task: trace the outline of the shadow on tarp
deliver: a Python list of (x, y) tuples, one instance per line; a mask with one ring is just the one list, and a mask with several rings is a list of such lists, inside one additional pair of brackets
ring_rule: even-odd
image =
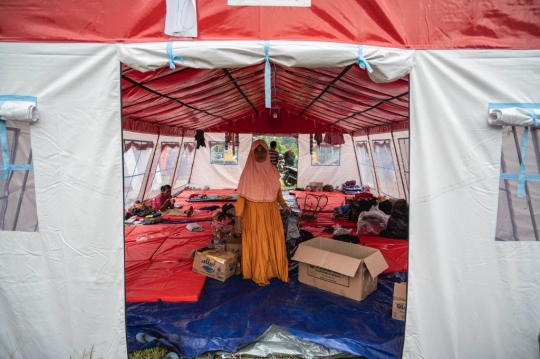
[(159, 338), (160, 343), (174, 347), (184, 358), (192, 358), (205, 352), (221, 350), (235, 353), (240, 346), (255, 341), (273, 324), (281, 327), (298, 338), (344, 352), (371, 358), (401, 358), (405, 323), (391, 318), (393, 283), (406, 281), (406, 273), (402, 272), (379, 276), (378, 289), (361, 303), (299, 283), (297, 276), (286, 283), (273, 279), (269, 285), (261, 287), (250, 280), (244, 280), (239, 276), (233, 276), (223, 283), (208, 278), (198, 303), (126, 303), (129, 352), (156, 345), (155, 341), (143, 346), (135, 341), (135, 335), (140, 332), (148, 332)]

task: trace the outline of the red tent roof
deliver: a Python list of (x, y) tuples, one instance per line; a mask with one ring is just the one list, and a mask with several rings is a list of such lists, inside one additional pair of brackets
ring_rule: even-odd
[(385, 125), (401, 128), (408, 122), (408, 78), (383, 84), (372, 82), (365, 71), (353, 64), (344, 68), (291, 68), (273, 64), (272, 75), (272, 109), (265, 109), (264, 76), (264, 64), (242, 68), (210, 70), (178, 67), (174, 70), (165, 68), (152, 72), (142, 73), (125, 66), (122, 71), (123, 115), (131, 129), (142, 129), (137, 124), (150, 123), (155, 125), (188, 129), (203, 129), (207, 131), (227, 131), (247, 133), (309, 133), (339, 131), (349, 133)]
[[(197, 11), (199, 35), (196, 40), (306, 40), (329, 41), (369, 45), (419, 49), (474, 48), (540, 49), (540, 24), (537, 19), (540, 14), (540, 3), (536, 1), (499, 0), (495, 1), (423, 0), (408, 1), (380, 0), (359, 1), (355, 0), (312, 0), (310, 8), (282, 7), (251, 7), (227, 6), (227, 0), (197, 0)], [(174, 39), (164, 34), (166, 3), (162, 0), (95, 0), (77, 1), (55, 0), (2, 0), (0, 4), (0, 41), (121, 42), (166, 41)]]

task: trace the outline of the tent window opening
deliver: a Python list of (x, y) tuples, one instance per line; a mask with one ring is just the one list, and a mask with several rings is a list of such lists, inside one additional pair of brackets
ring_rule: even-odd
[(147, 166), (153, 151), (154, 145), (152, 141), (128, 140), (124, 140), (124, 197), (125, 205), (128, 206), (134, 203), (137, 199), (142, 186)]
[(405, 175), (406, 185), (407, 183), (407, 188), (410, 186), (409, 181), (409, 138), (398, 138), (398, 143), (400, 150), (403, 167), (403, 171)]
[(234, 146), (223, 141), (209, 141), (210, 153), (210, 163), (216, 165), (238, 165), (238, 158), (239, 146)]
[(167, 184), (172, 185), (173, 176), (177, 158), (179, 153), (180, 145), (178, 142), (162, 142), (160, 155), (152, 182), (151, 189), (148, 198), (152, 198), (161, 192), (161, 186)]
[[(38, 223), (34, 171), (30, 169), (15, 169), (19, 165), (32, 166), (33, 162), (30, 135), (30, 124), (26, 122), (14, 121), (2, 121), (5, 131), (5, 135), (0, 136), (0, 150), (2, 151), (0, 171), (0, 229), (4, 231), (11, 231), (34, 232), (38, 232)], [(9, 158), (9, 164), (12, 164), (13, 169), (4, 169), (4, 165), (7, 161)]]
[(322, 143), (318, 146), (313, 146), (311, 161), (311, 166), (340, 166), (341, 145), (329, 145), (325, 143)]
[(195, 155), (195, 150), (196, 142), (185, 142), (183, 145), (183, 151), (180, 159), (180, 163), (177, 171), (175, 183), (173, 187), (175, 189), (187, 184), (188, 182)]
[(368, 145), (367, 141), (357, 141), (355, 142), (358, 160), (359, 167), (363, 185), (367, 185), (371, 188), (375, 188), (375, 184), (373, 176), (373, 169), (370, 158), (368, 150)]
[(390, 197), (396, 198), (400, 197), (398, 184), (394, 166), (394, 163), (391, 151), (390, 140), (373, 140), (373, 145), (375, 164), (379, 181), (379, 191), (383, 194)]
[[(520, 173), (522, 158), (522, 148), (524, 137), (525, 127), (517, 126), (502, 126), (501, 177), (499, 181), (499, 195), (495, 241), (540, 241), (540, 180), (524, 180), (524, 197), (518, 197), (518, 179), (511, 175)], [(526, 175), (540, 175), (540, 130), (530, 127), (528, 133), (528, 147), (525, 158)]]

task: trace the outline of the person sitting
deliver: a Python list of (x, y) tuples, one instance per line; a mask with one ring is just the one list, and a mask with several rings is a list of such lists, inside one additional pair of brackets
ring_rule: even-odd
[(175, 216), (179, 216), (190, 217), (193, 213), (193, 209), (192, 205), (188, 210), (181, 210), (174, 207), (175, 200), (176, 199), (172, 198), (171, 191), (172, 190), (170, 185), (163, 185), (161, 188), (161, 193), (156, 196), (153, 200), (152, 206), (152, 210), (161, 212), (162, 215)]
[(152, 208), (155, 211), (164, 211), (168, 209), (174, 209), (174, 199), (171, 194), (172, 189), (170, 185), (163, 185), (160, 189), (161, 193), (159, 194), (153, 199)]

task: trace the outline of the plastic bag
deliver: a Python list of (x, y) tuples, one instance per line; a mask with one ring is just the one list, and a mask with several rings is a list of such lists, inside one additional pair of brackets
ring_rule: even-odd
[(370, 211), (365, 211), (360, 214), (358, 218), (357, 227), (357, 235), (377, 235), (386, 228), (388, 220), (390, 216), (381, 211), (377, 205), (371, 207)]
[(350, 234), (350, 230), (344, 228), (338, 224), (337, 224), (332, 227), (334, 227), (333, 236), (348, 235)]
[(409, 223), (409, 210), (407, 202), (404, 200), (398, 200), (393, 207), (392, 213), (388, 222), (385, 230), (380, 233), (380, 235), (387, 238), (404, 239), (408, 239)]

